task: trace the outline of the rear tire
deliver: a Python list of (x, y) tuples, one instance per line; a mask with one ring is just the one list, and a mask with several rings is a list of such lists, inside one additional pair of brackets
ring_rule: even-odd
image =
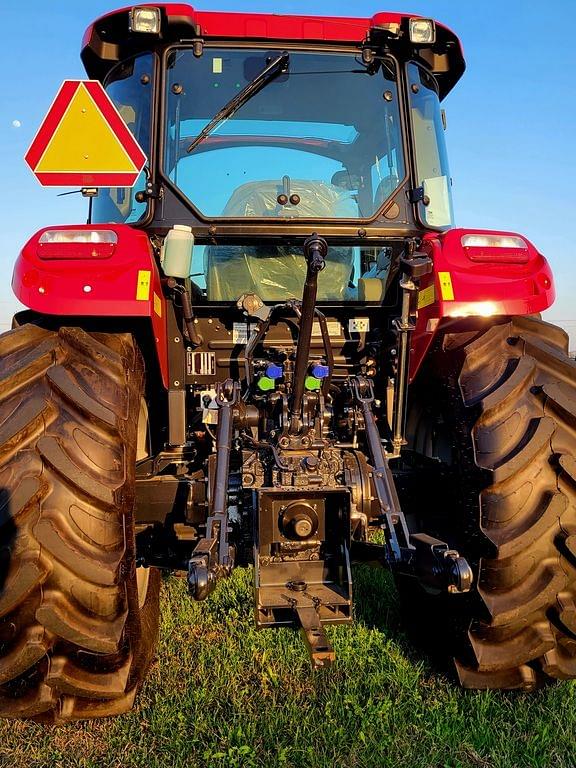
[(78, 328), (61, 328), (57, 333), (28, 324), (0, 336), (0, 716), (58, 722), (118, 714), (130, 708), (153, 656), (158, 627), (160, 573), (152, 569), (143, 577), (137, 578), (133, 516), (137, 430), (144, 375), (140, 354), (130, 334), (89, 334)]
[(461, 684), (468, 688), (532, 689), (550, 680), (576, 678), (576, 363), (567, 356), (567, 336), (562, 330), (534, 318), (520, 317), (485, 330), (445, 334), (414, 385), (408, 438), (413, 452), (436, 460), (437, 476), (412, 510), (424, 530), (446, 540), (469, 560), (475, 573), (475, 584), (470, 596), (432, 596), (402, 580), (403, 607), (413, 628), (428, 639), (435, 633), (436, 651), (452, 654)]

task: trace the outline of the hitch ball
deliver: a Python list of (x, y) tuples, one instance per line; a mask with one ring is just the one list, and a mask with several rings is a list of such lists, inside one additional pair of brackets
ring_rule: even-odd
[(287, 505), (282, 511), (280, 519), (280, 529), (287, 538), (294, 540), (302, 540), (307, 539), (314, 535), (318, 529), (318, 517), (315, 509), (310, 503), (302, 501), (296, 501)]

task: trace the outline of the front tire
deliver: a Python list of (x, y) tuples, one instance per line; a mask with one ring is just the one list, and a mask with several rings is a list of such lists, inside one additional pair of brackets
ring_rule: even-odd
[(459, 597), (435, 597), (410, 587), (411, 605), (403, 601), (406, 613), (428, 618), (427, 638), (433, 626), (445, 629), (437, 645), (451, 651), (461, 684), (468, 688), (533, 688), (550, 680), (576, 678), (576, 363), (567, 356), (567, 336), (563, 331), (535, 318), (517, 317), (507, 322), (477, 331), (446, 332), (413, 387), (409, 437), (412, 449), (438, 468), (434, 506), (420, 499), (414, 513), (425, 531), (445, 539), (470, 561), (476, 574), (473, 594)]
[(138, 579), (136, 570), (133, 511), (138, 416), (143, 387), (143, 363), (130, 334), (87, 333), (79, 328), (61, 328), (57, 333), (26, 324), (0, 337), (0, 616), (0, 716), (56, 722), (113, 715), (129, 710), (152, 658), (157, 634), (160, 579), (156, 569)]

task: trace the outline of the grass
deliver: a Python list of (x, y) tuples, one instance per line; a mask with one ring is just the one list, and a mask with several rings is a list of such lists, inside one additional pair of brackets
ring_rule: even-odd
[(335, 666), (312, 674), (300, 636), (290, 630), (257, 631), (253, 625), (251, 599), (251, 571), (238, 569), (204, 605), (189, 601), (182, 581), (173, 577), (164, 583), (162, 624), (158, 656), (133, 712), (122, 717), (49, 729), (33, 724), (0, 722), (0, 765), (33, 768), (198, 768), (256, 768), (267, 766), (319, 768), (367, 768), (389, 766), (411, 768), (515, 768), (576, 766), (576, 712), (573, 683), (564, 683), (533, 694), (465, 692), (434, 673), (411, 649), (398, 627), (398, 608), (387, 574), (362, 567), (355, 570), (357, 619), (352, 627), (335, 627), (328, 630), (338, 656)]

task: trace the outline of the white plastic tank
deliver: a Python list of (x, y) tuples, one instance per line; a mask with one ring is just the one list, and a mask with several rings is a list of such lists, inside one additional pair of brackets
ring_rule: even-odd
[(190, 276), (194, 242), (194, 238), (191, 227), (186, 225), (174, 225), (172, 229), (168, 232), (164, 241), (161, 260), (163, 271), (167, 277), (186, 278)]

